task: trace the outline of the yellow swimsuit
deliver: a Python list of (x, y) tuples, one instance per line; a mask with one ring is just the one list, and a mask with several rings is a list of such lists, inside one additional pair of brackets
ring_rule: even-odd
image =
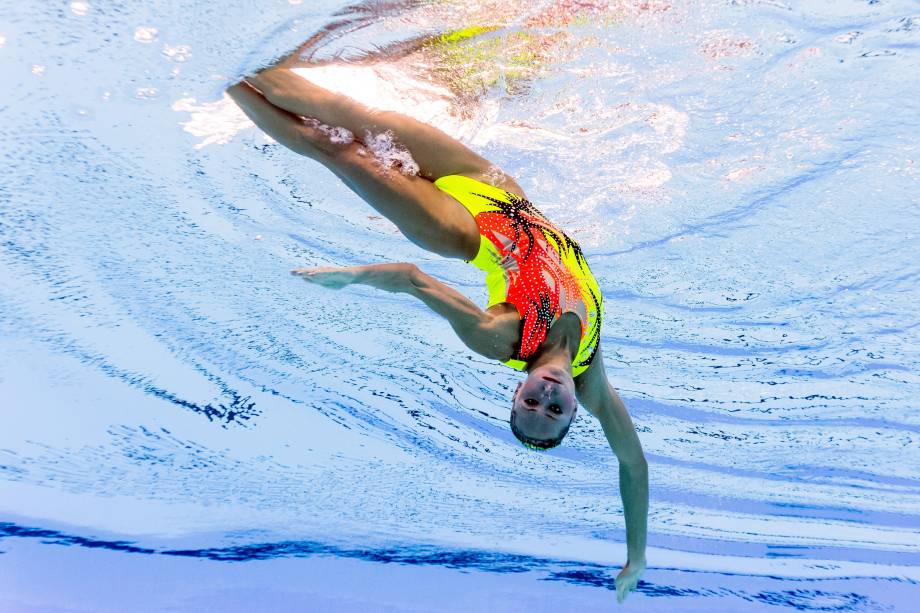
[(513, 304), (521, 316), (521, 343), (515, 355), (506, 364), (521, 371), (545, 339), (551, 325), (564, 312), (575, 312), (581, 320), (581, 339), (576, 357), (572, 364), (574, 378), (588, 368), (598, 348), (602, 316), (602, 300), (600, 290), (577, 243), (548, 220), (530, 202), (507, 191), (461, 175), (447, 175), (436, 180), (434, 185), (459, 201), (475, 218), (481, 237), (479, 251), (471, 263), (485, 272), (489, 296), (488, 307), (505, 302)]

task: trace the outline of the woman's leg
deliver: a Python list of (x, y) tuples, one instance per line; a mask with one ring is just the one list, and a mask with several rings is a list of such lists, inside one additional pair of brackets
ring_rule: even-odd
[(333, 142), (328, 134), (304, 121), (302, 117), (271, 104), (265, 97), (245, 81), (228, 88), (227, 92), (257, 126), (288, 148), (322, 163), (331, 170), (350, 188), (384, 216), (391, 220), (410, 241), (425, 249), (443, 256), (470, 260), (476, 255), (479, 245), (479, 233), (472, 216), (454, 199), (435, 187), (430, 181), (418, 176), (406, 176), (396, 170), (385, 168), (358, 142), (348, 143)]
[(399, 143), (409, 150), (420, 167), (421, 176), (432, 181), (449, 174), (461, 174), (492, 182), (505, 189), (523, 197), (523, 192), (513, 179), (497, 171), (491, 163), (443, 131), (401, 113), (372, 109), (346, 96), (332, 92), (312, 83), (283, 67), (274, 67), (246, 79), (253, 85), (274, 105), (293, 114), (314, 118), (333, 126), (341, 126), (351, 131), (359, 139), (363, 139), (367, 130), (375, 134), (391, 130)]

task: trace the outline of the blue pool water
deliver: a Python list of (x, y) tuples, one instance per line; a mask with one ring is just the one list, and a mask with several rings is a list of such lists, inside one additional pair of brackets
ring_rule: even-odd
[(437, 318), (407, 297), (354, 287), (335, 293), (289, 277), (291, 267), (409, 260), (482, 303), (486, 295), (478, 270), (420, 252), (316, 163), (288, 152), (256, 130), (221, 92), (227, 84), (300, 44), (317, 65), (303, 75), (381, 107), (411, 112), (459, 137), (518, 179), (533, 201), (581, 244), (605, 294), (604, 361), (633, 416), (650, 463), (649, 568), (625, 607), (646, 611), (909, 611), (920, 581), (920, 379), (918, 151), (920, 108), (920, 3), (898, 0), (514, 2), (164, 2), (5, 3), (0, 22), (0, 110), (0, 611), (295, 610), (606, 610), (614, 605), (613, 578), (626, 557), (616, 464), (596, 421), (581, 415), (561, 448), (539, 455), (517, 445), (508, 428), (510, 393), (520, 375), (470, 354)]

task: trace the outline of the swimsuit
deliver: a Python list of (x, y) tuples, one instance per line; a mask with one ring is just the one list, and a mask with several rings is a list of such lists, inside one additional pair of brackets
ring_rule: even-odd
[(588, 368), (598, 348), (600, 337), (602, 299), (598, 285), (587, 264), (579, 245), (548, 220), (528, 201), (507, 191), (461, 175), (447, 175), (436, 180), (434, 185), (458, 201), (474, 216), (480, 235), (480, 249), (471, 263), (486, 273), (486, 283), (489, 294), (488, 307), (505, 302), (514, 304), (521, 318), (521, 343), (514, 356), (505, 364), (522, 371), (544, 341), (553, 322), (565, 312), (575, 312), (581, 321), (581, 338), (577, 354), (572, 364), (574, 378)]

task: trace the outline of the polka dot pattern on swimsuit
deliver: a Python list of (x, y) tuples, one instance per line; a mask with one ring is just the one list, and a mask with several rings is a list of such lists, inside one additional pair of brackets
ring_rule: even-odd
[(582, 322), (582, 337), (589, 333), (598, 338), (591, 343), (587, 356), (577, 356), (590, 362), (599, 340), (600, 312), (600, 296), (579, 246), (546, 218), (529, 201), (504, 191), (505, 198), (496, 198), (473, 192), (477, 196), (487, 200), (499, 210), (480, 211), (475, 218), (480, 234), (495, 245), (502, 257), (501, 265), (507, 276), (507, 302), (515, 305), (522, 317), (522, 338), (516, 359), (525, 361), (535, 353), (545, 339), (553, 322), (564, 312), (577, 312)]

